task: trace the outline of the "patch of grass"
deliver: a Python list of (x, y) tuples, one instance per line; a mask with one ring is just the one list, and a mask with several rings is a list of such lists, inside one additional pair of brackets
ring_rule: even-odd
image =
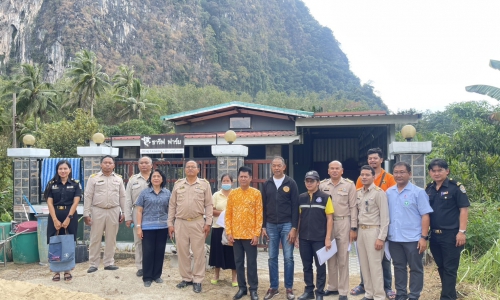
[[(459, 278), (460, 282), (465, 281), (472, 284), (471, 290), (481, 291), (484, 292), (491, 291), (495, 297), (491, 299), (498, 299), (498, 295), (500, 292), (500, 241), (497, 239), (489, 250), (482, 256), (476, 260), (474, 258), (467, 250), (462, 253), (459, 271)], [(477, 299), (475, 298), (469, 298), (469, 294), (466, 299)], [(489, 299), (491, 298), (476, 298), (479, 299)]]

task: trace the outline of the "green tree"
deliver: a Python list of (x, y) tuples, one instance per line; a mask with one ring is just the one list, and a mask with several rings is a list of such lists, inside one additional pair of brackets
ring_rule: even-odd
[[(478, 93), (484, 95), (486, 95), (500, 101), (500, 88), (494, 87), (495, 86), (483, 85), (472, 85), (466, 87), (466, 91), (471, 92)], [(490, 60), (490, 64), (489, 64), (493, 69), (500, 70), (500, 61), (494, 60)]]
[(135, 72), (133, 68), (129, 68), (128, 66), (123, 65), (119, 67), (119, 71), (114, 75), (112, 80), (113, 82), (113, 87), (117, 94), (130, 97), (132, 93), (134, 82), (134, 74)]
[(48, 110), (58, 110), (56, 103), (58, 95), (51, 84), (43, 80), (40, 67), (36, 64), (22, 64), (19, 69), (16, 78), (5, 88), (4, 98), (8, 97), (12, 99), (12, 93), (16, 93), (17, 97), (17, 101), (16, 110), (17, 114), (24, 123), (31, 117), (34, 117), (35, 131), (38, 130), (38, 123), (37, 118), (42, 121)]
[(130, 120), (130, 117), (136, 117), (140, 120), (144, 112), (158, 106), (157, 104), (149, 102), (149, 100), (143, 97), (146, 92), (143, 88), (143, 86), (139, 79), (133, 79), (132, 83), (132, 87), (130, 91), (125, 96), (118, 94), (116, 96), (119, 102), (125, 105), (125, 108), (118, 112), (119, 117), (127, 116), (127, 121)]
[(68, 105), (75, 105), (86, 110), (90, 109), (90, 116), (93, 117), (93, 109), (95, 104), (96, 98), (102, 94), (109, 85), (109, 77), (106, 73), (102, 72), (102, 66), (97, 61), (97, 55), (93, 52), (86, 49), (76, 53), (76, 59), (70, 63), (71, 67), (67, 73), (72, 80), (73, 86), (72, 92), (73, 96), (67, 104)]
[(98, 131), (99, 125), (96, 119), (80, 109), (77, 109), (74, 113), (69, 115), (69, 120), (66, 119), (59, 122), (44, 125), (39, 132), (37, 143), (38, 147), (50, 149), (52, 157), (65, 157), (69, 158), (73, 157), (77, 157), (77, 146), (87, 146), (93, 134)]

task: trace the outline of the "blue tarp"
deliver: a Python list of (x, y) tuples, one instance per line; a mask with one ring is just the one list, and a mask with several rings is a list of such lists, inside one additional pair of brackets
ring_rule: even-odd
[(81, 174), (81, 158), (45, 158), (42, 163), (41, 172), (41, 190), (43, 194), (47, 185), (50, 180), (55, 175), (57, 171), (55, 168), (57, 164), (60, 160), (67, 160), (71, 164), (72, 170), (72, 178), (80, 181), (82, 188), (82, 192), (84, 188), (84, 183)]

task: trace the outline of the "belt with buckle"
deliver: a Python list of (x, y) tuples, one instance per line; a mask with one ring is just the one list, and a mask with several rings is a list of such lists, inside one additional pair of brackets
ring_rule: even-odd
[(335, 217), (334, 215), (333, 220), (343, 220), (347, 218), (347, 216), (337, 217)]
[(188, 221), (192, 221), (197, 220), (203, 217), (203, 215), (200, 215), (200, 216), (193, 218), (188, 218), (182, 220)]
[(381, 226), (377, 225), (359, 225), (359, 228), (363, 229), (378, 228)]
[(441, 234), (444, 232), (440, 229), (433, 229), (432, 232), (436, 234)]
[(55, 206), (55, 209), (60, 210), (64, 210), (70, 208), (70, 206)]

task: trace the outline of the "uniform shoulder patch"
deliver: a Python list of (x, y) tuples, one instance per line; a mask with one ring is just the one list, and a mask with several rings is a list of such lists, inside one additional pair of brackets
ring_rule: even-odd
[(176, 184), (180, 182), (183, 178), (179, 179), (173, 184)]
[(459, 188), (462, 193), (466, 194), (466, 190), (464, 186), (463, 185), (459, 185)]
[(328, 180), (328, 178), (325, 179), (319, 182), (322, 183), (326, 183)]
[(80, 181), (75, 179), (71, 179), (76, 183), (79, 183)]
[(363, 189), (363, 187), (359, 188), (356, 190), (359, 191)]
[(344, 178), (345, 180), (346, 181), (350, 183), (355, 183), (353, 181), (348, 178)]
[(433, 181), (428, 183), (427, 183), (425, 187), (425, 189), (429, 188), (434, 182)]
[(122, 175), (115, 173), (114, 174), (121, 178), (124, 177)]
[(383, 190), (379, 187), (377, 186), (374, 188), (378, 191)]
[(99, 174), (95, 173), (89, 176), (91, 177), (88, 178), (92, 178), (97, 176)]
[(201, 180), (206, 182), (206, 183), (210, 184), (208, 180), (204, 178), (201, 179)]

